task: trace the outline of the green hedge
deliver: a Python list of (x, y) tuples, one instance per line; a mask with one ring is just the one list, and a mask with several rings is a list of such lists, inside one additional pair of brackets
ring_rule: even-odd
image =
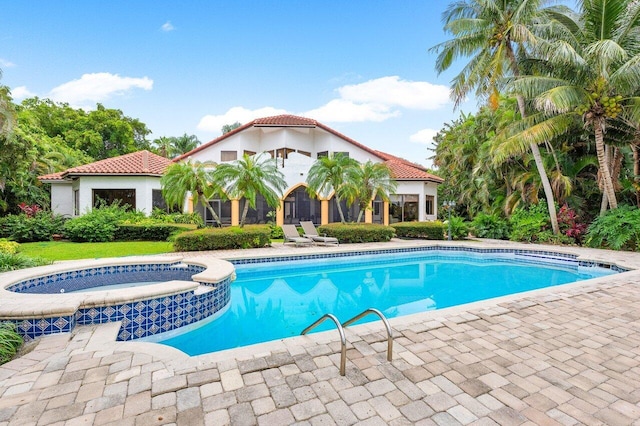
[(257, 248), (266, 246), (270, 244), (270, 237), (271, 231), (268, 225), (247, 225), (242, 228), (238, 227), (214, 228), (208, 228), (184, 232), (176, 236), (174, 240), (174, 247), (175, 251), (195, 251), (249, 248)]
[(445, 232), (445, 225), (439, 221), (432, 221), (428, 222), (401, 222), (392, 224), (398, 238), (416, 238), (432, 240), (444, 240)]
[(376, 224), (352, 223), (345, 224), (337, 223), (332, 224), (323, 225), (318, 228), (318, 232), (322, 235), (326, 234), (328, 236), (337, 238), (341, 244), (346, 243), (381, 242), (388, 241), (396, 234), (393, 227)]
[(140, 224), (119, 224), (118, 229), (114, 236), (114, 240), (127, 241), (167, 241), (172, 235), (189, 230), (193, 230), (197, 228), (197, 225), (161, 223), (145, 223)]

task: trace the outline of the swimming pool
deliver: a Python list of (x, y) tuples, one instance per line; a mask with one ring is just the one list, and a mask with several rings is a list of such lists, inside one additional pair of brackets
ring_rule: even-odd
[[(231, 304), (224, 314), (194, 330), (161, 340), (160, 343), (175, 347), (190, 355), (196, 355), (299, 335), (302, 330), (325, 313), (333, 313), (342, 322), (370, 307), (378, 308), (389, 318), (453, 306), (485, 299), (614, 274), (616, 271), (591, 264), (581, 263), (570, 257), (560, 257), (547, 253), (505, 251), (475, 252), (431, 250), (427, 252), (421, 251), (284, 261), (260, 263), (235, 264), (237, 279), (231, 286)], [(325, 324), (314, 331), (332, 329), (332, 324)]]

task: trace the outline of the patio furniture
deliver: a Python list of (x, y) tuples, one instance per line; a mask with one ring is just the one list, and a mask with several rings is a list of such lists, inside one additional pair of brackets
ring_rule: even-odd
[(339, 245), (339, 240), (334, 237), (329, 237), (325, 234), (321, 236), (318, 233), (313, 222), (309, 221), (301, 221), (300, 224), (303, 228), (304, 236), (311, 239), (317, 243), (330, 244), (334, 244)]
[(296, 246), (307, 244), (312, 244), (315, 242), (311, 238), (301, 237), (298, 232), (295, 225), (291, 224), (286, 224), (281, 226), (284, 234), (284, 242), (285, 244), (289, 242), (295, 243)]

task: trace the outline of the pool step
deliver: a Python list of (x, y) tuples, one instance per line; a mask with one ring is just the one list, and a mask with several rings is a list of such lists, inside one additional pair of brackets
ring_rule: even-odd
[(345, 376), (346, 372), (346, 339), (344, 329), (345, 328), (362, 318), (368, 315), (373, 314), (377, 315), (384, 324), (388, 334), (387, 343), (387, 360), (392, 362), (392, 355), (393, 339), (392, 330), (388, 321), (384, 315), (378, 310), (374, 308), (368, 308), (359, 314), (341, 324), (333, 314), (327, 313), (306, 328), (300, 334), (304, 335), (320, 324), (328, 319), (334, 322), (340, 335), (341, 343), (340, 375)]

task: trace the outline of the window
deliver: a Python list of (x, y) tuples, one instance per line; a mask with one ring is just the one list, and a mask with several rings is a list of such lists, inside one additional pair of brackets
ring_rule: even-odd
[(168, 206), (162, 194), (162, 190), (154, 189), (152, 192), (152, 206), (154, 209), (157, 208), (165, 211), (169, 213), (180, 213), (182, 212), (179, 207), (175, 206)]
[(317, 157), (318, 159), (324, 157), (328, 157), (328, 151), (317, 152)]
[(222, 162), (231, 161), (237, 160), (237, 151), (221, 151), (221, 160)]
[(413, 221), (418, 221), (418, 206), (419, 196), (416, 194), (395, 194), (390, 196), (390, 223)]
[(256, 154), (256, 152), (247, 150), (244, 150), (243, 154), (245, 155), (252, 156)]
[(334, 156), (338, 156), (339, 155), (349, 158), (349, 152), (334, 152)]
[(110, 205), (116, 202), (120, 202), (120, 206), (125, 206), (129, 210), (136, 210), (136, 189), (93, 189), (93, 208), (100, 206), (103, 202), (106, 205)]
[(434, 207), (435, 205), (435, 201), (434, 196), (426, 196), (425, 199), (425, 211), (427, 215), (434, 215), (435, 211)]
[(80, 207), (79, 190), (75, 189), (77, 190), (74, 190), (73, 205), (73, 212), (74, 216), (78, 216), (79, 214)]

